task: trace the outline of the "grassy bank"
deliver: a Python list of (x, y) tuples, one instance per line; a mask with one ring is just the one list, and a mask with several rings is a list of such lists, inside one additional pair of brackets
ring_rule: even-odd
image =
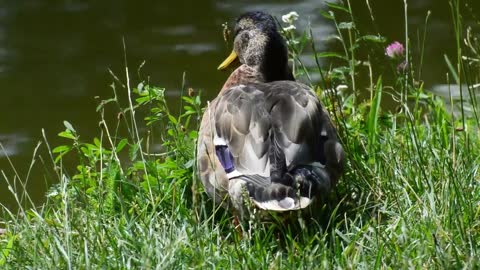
[[(310, 269), (393, 269), (416, 268), (439, 269), (480, 269), (480, 151), (479, 116), (474, 87), (478, 82), (479, 45), (473, 38), (474, 32), (466, 33), (460, 16), (459, 1), (451, 0), (452, 19), (457, 35), (458, 54), (455, 59), (446, 59), (452, 89), (456, 85), (464, 88), (461, 100), (450, 98), (448, 103), (425, 90), (421, 81), (421, 54), (413, 54), (410, 48), (423, 46), (410, 39), (408, 28), (402, 51), (377, 33), (363, 33), (358, 29), (348, 1), (342, 6), (332, 4), (324, 15), (337, 27), (335, 38), (339, 51), (316, 53), (308, 29), (303, 33), (293, 30), (294, 20), (283, 22), (291, 51), (292, 62), (297, 76), (312, 84), (319, 97), (332, 113), (348, 156), (347, 170), (328, 204), (322, 209), (323, 219), (309, 222), (305, 228), (278, 223), (266, 224), (249, 221), (242, 233), (234, 227), (232, 215), (215, 207), (205, 194), (195, 175), (195, 148), (196, 132), (202, 111), (201, 92), (183, 86), (182, 113), (172, 114), (162, 89), (143, 82), (132, 88), (127, 68), (125, 75), (114, 77), (112, 97), (99, 103), (97, 110), (102, 119), (98, 128), (98, 138), (85, 142), (72, 124), (65, 122), (65, 130), (58, 135), (65, 139), (65, 145), (50, 146), (46, 137), (41, 146), (49, 155), (34, 153), (34, 161), (49, 165), (45, 175), (59, 183), (49, 189), (44, 206), (31, 207), (28, 196), (15, 191), (26, 180), (19, 175), (1, 175), (18, 200), (19, 212), (12, 213), (4, 207), (1, 227), (8, 231), (0, 237), (0, 267), (8, 269), (34, 268), (39, 269), (213, 268)], [(299, 55), (311, 55), (319, 66), (305, 68)], [(381, 109), (386, 99), (395, 102), (394, 110)], [(75, 160), (75, 169), (63, 165), (66, 160)], [(320, 66), (322, 57), (336, 66)], [(318, 74), (322, 79), (318, 82), (308, 80)]]

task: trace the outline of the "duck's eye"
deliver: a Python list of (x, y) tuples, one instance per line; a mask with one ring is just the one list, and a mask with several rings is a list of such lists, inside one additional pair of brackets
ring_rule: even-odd
[(248, 45), (250, 38), (251, 40), (251, 36), (250, 32), (245, 32), (241, 33), (239, 37), (240, 37), (242, 43), (245, 44), (245, 47), (247, 43)]

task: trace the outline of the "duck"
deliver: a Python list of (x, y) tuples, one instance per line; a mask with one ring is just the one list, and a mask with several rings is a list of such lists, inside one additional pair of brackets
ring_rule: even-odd
[(261, 11), (251, 11), (243, 14), (236, 19), (234, 30), (233, 49), (231, 53), (219, 66), (218, 70), (225, 70), (238, 60), (241, 64), (231, 73), (216, 97), (210, 101), (205, 109), (200, 125), (197, 143), (197, 166), (198, 174), (206, 192), (216, 204), (232, 208), (241, 217), (246, 215), (246, 209), (255, 209), (268, 212), (291, 212), (309, 208), (317, 202), (325, 200), (343, 173), (345, 160), (345, 153), (328, 112), (315, 94), (311, 87), (296, 81), (288, 64), (288, 51), (286, 42), (278, 30), (276, 20), (268, 13)]

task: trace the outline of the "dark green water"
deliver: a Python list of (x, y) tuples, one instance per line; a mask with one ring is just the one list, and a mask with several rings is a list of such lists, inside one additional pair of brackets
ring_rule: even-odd
[[(41, 131), (43, 127), (51, 145), (55, 146), (65, 142), (55, 135), (64, 129), (62, 122), (66, 119), (73, 124), (85, 141), (98, 134), (99, 115), (94, 111), (98, 101), (94, 97), (107, 98), (111, 96), (109, 68), (123, 80), (124, 70), (122, 38), (125, 40), (127, 59), (133, 83), (140, 81), (136, 69), (142, 62), (147, 61), (141, 72), (144, 78), (149, 77), (152, 84), (165, 87), (174, 107), (182, 82), (182, 74), (186, 71), (187, 85), (204, 91), (206, 99), (214, 97), (228, 74), (217, 72), (216, 68), (230, 50), (223, 41), (221, 24), (248, 10), (265, 10), (277, 16), (295, 9), (301, 16), (300, 24), (311, 22), (319, 49), (329, 48), (322, 40), (333, 31), (333, 26), (321, 18), (319, 12), (325, 8), (323, 1), (264, 1), (261, 5), (254, 1), (215, 1), (211, 0), (193, 1), (180, 0), (172, 1), (134, 1), (118, 0), (96, 1), (64, 0), (50, 1), (44, 0), (0, 1), (0, 142), (6, 150), (0, 149), (0, 170), (12, 181), (15, 174), (5, 156), (9, 156), (21, 178), (25, 180), (35, 146), (41, 139)], [(409, 3), (410, 32), (423, 31), (425, 18), (428, 10), (432, 11), (428, 27), (423, 77), (428, 85), (445, 82), (446, 69), (443, 58), (444, 53), (453, 54), (455, 46), (448, 0), (417, 1)], [(388, 1), (370, 0), (379, 31), (391, 40), (404, 40), (403, 0)], [(27, 190), (36, 203), (41, 202), (47, 189), (41, 163), (38, 159), (27, 183)], [(0, 203), (13, 208), (15, 204), (3, 177), (0, 173)], [(360, 18), (370, 18), (364, 1), (354, 0), (356, 16)], [(472, 3), (478, 11), (478, 3)]]

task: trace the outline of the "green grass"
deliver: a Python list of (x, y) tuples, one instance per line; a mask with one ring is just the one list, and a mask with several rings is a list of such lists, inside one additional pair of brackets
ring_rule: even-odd
[[(459, 117), (439, 98), (427, 92), (414, 79), (415, 70), (422, 69), (410, 64), (408, 71), (396, 72), (396, 61), (383, 59), (393, 69), (383, 70), (361, 58), (362, 52), (381, 54), (387, 42), (380, 36), (360, 33), (355, 26), (349, 3), (344, 6), (329, 5), (332, 13), (325, 15), (336, 23), (343, 53), (315, 53), (314, 57), (340, 58), (338, 65), (327, 70), (320, 65), (312, 71), (296, 61), (298, 75), (317, 72), (324, 78), (319, 86), (313, 83), (321, 99), (332, 112), (348, 157), (347, 170), (328, 204), (321, 211), (322, 219), (314, 221), (306, 220), (307, 228), (277, 223), (264, 224), (251, 219), (242, 232), (235, 228), (232, 215), (216, 207), (205, 194), (195, 175), (195, 138), (202, 106), (198, 94), (191, 91), (182, 98), (182, 112), (178, 115), (172, 115), (162, 89), (143, 83), (131, 90), (127, 70), (124, 82), (117, 78), (113, 84), (114, 96), (100, 103), (97, 109), (103, 119), (93, 142), (84, 142), (71, 123), (65, 122), (64, 145), (51, 147), (45, 137), (42, 145), (51, 155), (45, 156), (36, 151), (34, 157), (49, 165), (46, 174), (59, 183), (48, 192), (45, 204), (35, 207), (28, 203), (28, 195), (17, 195), (19, 210), (14, 213), (3, 207), (2, 225), (8, 232), (0, 237), (0, 267), (7, 269), (100, 269), (239, 268), (254, 269), (401, 269), (410, 268), (433, 269), (480, 269), (480, 140), (478, 114), (475, 100), (468, 105), (471, 113), (462, 112)], [(466, 62), (461, 56), (468, 50), (470, 59), (480, 59), (474, 52), (478, 44), (463, 45), (459, 42), (459, 56), (452, 66), (452, 77), (467, 79), (458, 82), (471, 86), (478, 82), (476, 61)], [(299, 37), (290, 32), (292, 57), (297, 60), (302, 51), (313, 48), (308, 30)], [(24, 181), (18, 176), (9, 176), (1, 172), (13, 194)], [(396, 110), (382, 110), (382, 100), (388, 96), (398, 101)], [(457, 6), (460, 1), (451, 1), (456, 26), (461, 27)], [(347, 86), (351, 91), (341, 92), (326, 91), (341, 84)], [(66, 159), (75, 160), (76, 168), (65, 167)], [(453, 101), (452, 107), (465, 108), (466, 102)], [(117, 120), (108, 122), (103, 115), (118, 115)], [(161, 153), (154, 154), (154, 145), (161, 145)], [(460, 27), (457, 34), (458, 41), (463, 39)], [(405, 54), (410, 63), (414, 63), (411, 54)], [(126, 107), (121, 101), (121, 95), (126, 96)], [(472, 97), (475, 93), (470, 86), (468, 94)], [(367, 62), (360, 66), (358, 59)]]

